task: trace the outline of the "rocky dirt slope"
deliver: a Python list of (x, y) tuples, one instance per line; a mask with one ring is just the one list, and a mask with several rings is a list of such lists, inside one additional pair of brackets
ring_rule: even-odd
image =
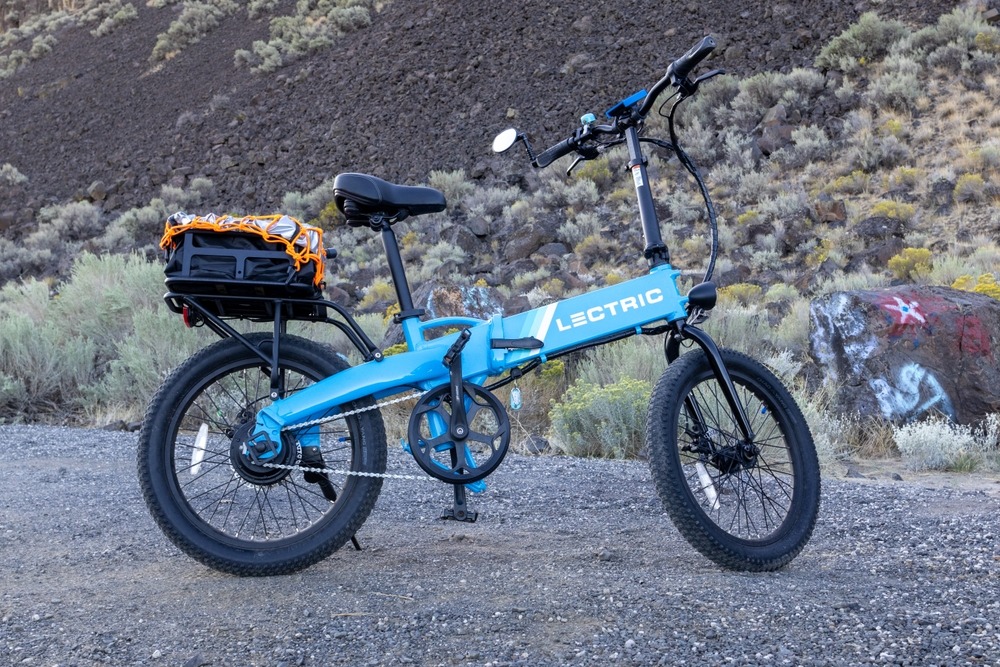
[(329, 49), (267, 76), (234, 67), (233, 51), (267, 35), (267, 24), (240, 13), (225, 19), (219, 30), (158, 68), (151, 68), (147, 60), (157, 34), (165, 30), (176, 9), (153, 9), (137, 2), (139, 18), (107, 37), (92, 37), (86, 29), (63, 30), (53, 52), (0, 83), (0, 161), (14, 164), (30, 181), (0, 204), (0, 226), (15, 239), (31, 228), (34, 214), (43, 205), (82, 196), (98, 181), (106, 211), (118, 211), (147, 203), (163, 182), (184, 185), (200, 174), (215, 181), (218, 209), (265, 212), (277, 208), (284, 192), (308, 189), (341, 170), (357, 170), (412, 182), (425, 182), (429, 169), (466, 169), (478, 179), (505, 168), (487, 156), (491, 136), (510, 123), (530, 132), (541, 146), (563, 138), (583, 112), (597, 111), (657, 79), (667, 64), (706, 32), (716, 35), (722, 44), (712, 64), (743, 75), (810, 64), (821, 46), (869, 9), (917, 25), (929, 23), (958, 4), (958, 0), (751, 2), (650, 3), (634, 0), (602, 5), (575, 0), (441, 3), (419, 0), (387, 3), (369, 28), (346, 36)]

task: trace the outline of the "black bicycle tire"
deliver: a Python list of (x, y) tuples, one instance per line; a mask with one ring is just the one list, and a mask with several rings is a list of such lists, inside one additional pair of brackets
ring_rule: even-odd
[[(293, 573), (306, 568), (327, 557), (354, 536), (371, 512), (381, 490), (382, 477), (349, 476), (338, 499), (341, 507), (325, 516), (311, 529), (281, 545), (238, 545), (238, 540), (221, 535), (205, 522), (198, 519), (179, 492), (171, 459), (173, 429), (203, 390), (233, 369), (262, 367), (261, 359), (236, 340), (224, 339), (199, 351), (170, 374), (151, 400), (139, 434), (137, 464), (141, 491), (154, 520), (167, 537), (186, 554), (213, 569), (240, 576), (267, 576)], [(280, 342), (281, 367), (293, 370), (314, 381), (346, 369), (348, 365), (330, 348), (296, 336), (283, 335)], [(383, 422), (377, 408), (348, 417), (361, 442), (352, 442), (352, 469), (372, 473), (384, 473), (386, 464), (386, 439)], [(254, 344), (270, 351), (272, 335), (256, 333), (246, 336)], [(369, 407), (375, 403), (369, 399), (351, 403), (346, 409)]]
[(707, 356), (700, 350), (695, 350), (672, 362), (654, 387), (647, 419), (647, 436), (654, 486), (670, 518), (684, 538), (698, 551), (716, 563), (728, 569), (744, 571), (772, 571), (787, 565), (800, 553), (810, 538), (818, 516), (820, 493), (820, 471), (813, 441), (802, 413), (785, 387), (768, 369), (748, 356), (729, 350), (720, 350), (724, 363), (738, 388), (752, 392), (765, 403), (783, 436), (794, 477), (792, 496), (785, 518), (773, 532), (759, 539), (748, 539), (730, 533), (712, 519), (692, 490), (682, 463), (678, 440), (678, 429), (686, 396), (700, 383), (715, 380)]

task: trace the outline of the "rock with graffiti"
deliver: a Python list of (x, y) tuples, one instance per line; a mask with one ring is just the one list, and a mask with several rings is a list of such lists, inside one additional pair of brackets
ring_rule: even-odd
[(814, 300), (811, 305), (810, 355), (824, 372), (824, 381), (835, 386), (837, 412), (879, 415), (894, 422), (907, 422), (932, 414), (944, 415), (960, 423), (975, 423), (990, 413), (1000, 411), (1000, 365), (994, 352), (1000, 332), (1000, 302), (980, 294), (939, 287), (901, 286), (884, 290), (839, 292)]

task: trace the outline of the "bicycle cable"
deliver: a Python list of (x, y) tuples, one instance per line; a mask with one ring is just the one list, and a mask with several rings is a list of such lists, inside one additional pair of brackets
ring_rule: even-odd
[(675, 127), (675, 114), (678, 107), (687, 97), (681, 96), (674, 102), (667, 117), (670, 135), (674, 151), (682, 165), (695, 178), (703, 198), (709, 218), (709, 225), (711, 233), (711, 244), (709, 264), (702, 282), (709, 282), (714, 272), (718, 251), (718, 228), (716, 212), (706, 185), (697, 167), (680, 145), (677, 138)]

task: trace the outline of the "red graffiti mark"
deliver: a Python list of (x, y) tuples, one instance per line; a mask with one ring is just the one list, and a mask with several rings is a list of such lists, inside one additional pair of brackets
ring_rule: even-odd
[(891, 325), (888, 333), (889, 337), (897, 337), (911, 330), (917, 329), (927, 324), (927, 317), (921, 308), (920, 303), (914, 300), (905, 299), (898, 296), (889, 296), (879, 302), (879, 306), (887, 313)]
[(979, 317), (975, 315), (964, 315), (959, 317), (958, 324), (960, 333), (959, 340), (959, 349), (962, 353), (971, 355), (992, 357), (991, 340), (989, 333)]

